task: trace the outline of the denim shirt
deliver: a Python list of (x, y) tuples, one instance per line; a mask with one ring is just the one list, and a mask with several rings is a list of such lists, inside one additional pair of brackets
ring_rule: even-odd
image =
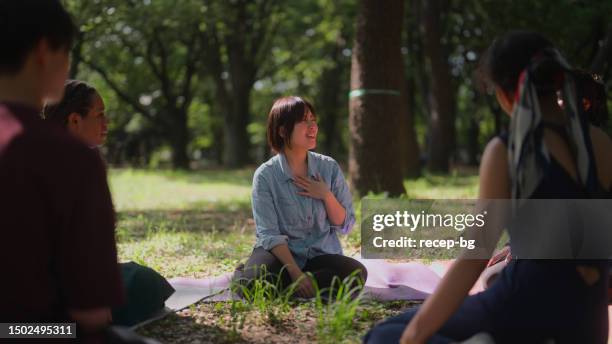
[(302, 190), (293, 183), (293, 176), (286, 159), (282, 153), (276, 155), (260, 166), (256, 171), (253, 178), (252, 206), (256, 229), (256, 235), (257, 239), (255, 247), (261, 247), (268, 251), (279, 244), (287, 244), (298, 266), (303, 268), (307, 260), (323, 254), (342, 254), (342, 249), (336, 231), (346, 234), (350, 232), (355, 222), (355, 216), (352, 203), (352, 197), (342, 172), (336, 161), (327, 156), (312, 152), (308, 152), (308, 174), (312, 179), (318, 172), (341, 205), (345, 208), (346, 214), (343, 223), (338, 226), (331, 225), (323, 201), (298, 194)]

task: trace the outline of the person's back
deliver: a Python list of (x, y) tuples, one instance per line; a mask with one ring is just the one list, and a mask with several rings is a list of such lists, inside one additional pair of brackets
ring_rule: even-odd
[[(119, 297), (117, 288), (107, 288), (118, 281), (113, 230), (114, 222), (113, 210), (103, 165), (97, 154), (63, 131), (40, 120), (36, 110), (20, 105), (0, 103), (4, 118), (16, 119), (22, 131), (8, 143), (0, 154), (0, 208), (3, 214), (0, 218), (0, 226), (3, 238), (0, 242), (0, 259), (3, 263), (3, 272), (8, 279), (2, 284), (2, 297), (0, 301), (0, 322), (35, 321), (64, 321), (69, 319), (67, 312), (69, 306), (86, 307), (88, 303), (102, 305), (116, 302)], [(105, 281), (100, 281), (100, 276), (105, 276)]]
[(4, 47), (0, 59), (0, 210), (0, 256), (4, 278), (0, 284), (0, 323), (33, 322), (76, 322), (79, 341), (103, 341), (100, 332), (111, 322), (110, 307), (122, 302), (123, 298), (117, 262), (114, 234), (114, 213), (104, 168), (99, 156), (64, 130), (42, 122), (40, 112), (45, 102), (61, 100), (69, 66), (69, 52), (75, 32), (72, 21), (58, 0), (0, 0), (0, 46)]

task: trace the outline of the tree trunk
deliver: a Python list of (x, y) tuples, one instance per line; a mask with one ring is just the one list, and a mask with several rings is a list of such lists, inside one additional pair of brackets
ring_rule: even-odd
[[(405, 24), (406, 44), (409, 54), (409, 63), (408, 67), (404, 66), (401, 68), (409, 71), (406, 76), (406, 80), (404, 84), (403, 98), (405, 102), (405, 116), (402, 117), (405, 123), (402, 127), (406, 131), (400, 136), (404, 138), (404, 144), (406, 149), (404, 163), (403, 167), (404, 171), (404, 177), (413, 178), (419, 177), (421, 174), (420, 151), (416, 137), (416, 132), (414, 127), (416, 108), (416, 81), (418, 73), (414, 67), (418, 61), (414, 61), (416, 44), (419, 38), (414, 36), (418, 29), (414, 24), (415, 20), (407, 20)], [(413, 12), (414, 10), (413, 4), (406, 10)]]
[(250, 144), (247, 128), (250, 119), (249, 110), (250, 87), (246, 90), (234, 90), (233, 101), (230, 105), (230, 112), (225, 116), (224, 123), (224, 164), (228, 167), (236, 168), (244, 166), (250, 162), (249, 154)]
[(427, 168), (433, 172), (449, 172), (449, 161), (455, 145), (455, 115), (454, 90), (448, 60), (448, 53), (442, 43), (442, 31), (440, 19), (440, 14), (442, 10), (440, 0), (423, 0), (423, 13), (422, 17), (425, 35), (424, 40), (424, 49), (431, 68), (431, 91), (429, 99), (430, 111), (428, 156)]
[(334, 66), (323, 71), (320, 81), (320, 90), (319, 100), (316, 105), (317, 111), (321, 121), (321, 125), (324, 136), (324, 140), (322, 149), (323, 153), (334, 157), (339, 152), (341, 143), (340, 138), (338, 124), (340, 97), (342, 86), (343, 65), (341, 59), (341, 48), (339, 43), (336, 43), (331, 50), (329, 56), (333, 56)]
[(415, 178), (421, 176), (420, 150), (416, 138), (416, 132), (414, 128), (414, 119), (415, 99), (414, 95), (415, 89), (414, 79), (411, 78), (404, 86), (403, 99), (405, 103), (405, 110), (400, 127), (404, 132), (399, 136), (404, 140), (403, 144), (405, 148), (403, 169), (404, 177), (409, 178)]
[(400, 51), (403, 10), (403, 0), (390, 0), (382, 2), (375, 0), (362, 0), (356, 23), (356, 32), (352, 58), (351, 79), (352, 94), (349, 103), (349, 124), (350, 132), (349, 173), (355, 189), (361, 196), (371, 191), (377, 193), (386, 192), (393, 197), (404, 193), (402, 164), (406, 150), (400, 137), (404, 133), (399, 126), (403, 125), (401, 117), (406, 115), (405, 106), (401, 93), (404, 86), (404, 78), (403, 63)]
[(477, 119), (472, 116), (469, 120), (468, 132), (467, 141), (467, 164), (473, 166), (478, 166), (478, 155), (480, 151), (479, 139), (480, 131), (480, 127)]
[(187, 122), (187, 114), (179, 110), (174, 110), (172, 118), (176, 119), (172, 125), (173, 131), (171, 135), (172, 161), (173, 167), (179, 169), (189, 169), (190, 161), (187, 150), (190, 139), (189, 138), (189, 132)]

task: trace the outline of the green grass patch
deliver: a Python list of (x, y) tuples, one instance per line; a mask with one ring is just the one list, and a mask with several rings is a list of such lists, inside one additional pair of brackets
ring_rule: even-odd
[(475, 199), (478, 194), (478, 180), (477, 171), (465, 172), (454, 171), (449, 175), (441, 175), (427, 174), (420, 178), (413, 180), (408, 180), (404, 183), (408, 198), (419, 199)]
[(199, 171), (195, 172), (173, 171), (159, 171), (124, 169), (115, 169), (110, 171), (110, 185), (115, 205), (118, 211), (135, 210), (176, 209), (196, 208), (203, 209), (214, 207), (218, 209), (235, 209), (248, 206), (251, 192), (252, 170), (221, 171)]

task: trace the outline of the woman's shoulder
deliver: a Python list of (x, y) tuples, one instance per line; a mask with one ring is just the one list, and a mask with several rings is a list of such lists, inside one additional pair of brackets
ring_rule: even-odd
[(264, 178), (272, 174), (274, 170), (280, 166), (280, 161), (278, 153), (269, 159), (265, 162), (260, 165), (255, 171), (253, 178), (254, 181), (259, 179)]
[(510, 189), (508, 167), (508, 159), (506, 142), (500, 137), (496, 136), (490, 140), (485, 149), (481, 160), (479, 173), (480, 183), (479, 198), (488, 199), (495, 199), (508, 198)]
[(317, 163), (324, 166), (336, 167), (338, 164), (335, 159), (329, 156), (319, 153), (311, 151), (310, 150), (308, 154), (309, 154), (311, 158), (312, 159)]
[(497, 135), (490, 139), (485, 148), (483, 154), (483, 159), (486, 155), (493, 156), (502, 156), (506, 157), (507, 152), (508, 138), (508, 133), (501, 133)]
[(334, 179), (342, 174), (341, 168), (336, 160), (329, 156), (314, 152), (310, 151), (309, 153), (310, 157), (310, 162), (314, 164), (314, 169), (324, 177), (328, 177)]
[(481, 159), (481, 173), (483, 169), (492, 169), (496, 171), (501, 170), (506, 171), (508, 162), (507, 155), (507, 140), (504, 140), (503, 137), (497, 136), (491, 139), (486, 146)]

